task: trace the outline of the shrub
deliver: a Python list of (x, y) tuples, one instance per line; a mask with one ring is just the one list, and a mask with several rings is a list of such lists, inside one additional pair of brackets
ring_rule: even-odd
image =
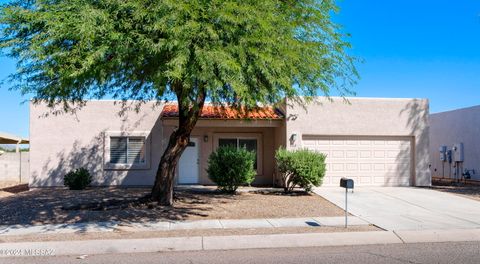
[(283, 149), (277, 149), (275, 157), (278, 170), (282, 175), (282, 181), (285, 192), (291, 192), (295, 186), (303, 188), (308, 192), (315, 186), (321, 186), (326, 170), (325, 159), (327, 155), (306, 149), (290, 151)]
[(86, 188), (86, 187), (91, 184), (92, 178), (88, 170), (84, 168), (80, 168), (73, 171), (68, 172), (64, 177), (64, 185), (69, 187), (70, 190), (82, 190)]
[(240, 185), (249, 184), (254, 180), (256, 173), (254, 166), (255, 153), (249, 151), (243, 148), (238, 149), (230, 146), (223, 147), (220, 147), (209, 156), (207, 172), (210, 179), (217, 184), (220, 190), (230, 193), (234, 193)]

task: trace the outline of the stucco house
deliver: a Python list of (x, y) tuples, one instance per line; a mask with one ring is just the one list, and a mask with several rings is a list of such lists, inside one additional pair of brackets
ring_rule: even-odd
[[(205, 106), (200, 119), (192, 133), (189, 145), (181, 157), (176, 179), (177, 184), (212, 184), (206, 173), (207, 160), (211, 152), (221, 145), (230, 145), (247, 148), (256, 152), (257, 159), (255, 165), (257, 176), (253, 185), (279, 185), (275, 169), (274, 153), (277, 148), (284, 147), (288, 149), (306, 148), (327, 153), (327, 172), (324, 182), (324, 186), (337, 186), (341, 177), (354, 178), (356, 186), (424, 186), (432, 184), (429, 166), (428, 101), (424, 99), (347, 98), (348, 102), (341, 98), (333, 98), (333, 102), (320, 96), (311, 104), (298, 104), (286, 99), (281, 107), (264, 107), (246, 114), (229, 109), (220, 110), (210, 105)], [(93, 185), (152, 186), (159, 161), (171, 133), (177, 124), (177, 109), (175, 104), (147, 102), (139, 112), (125, 111), (123, 115), (119, 115), (121, 107), (113, 101), (90, 101), (74, 115), (70, 114), (43, 116), (49, 109), (44, 105), (30, 105), (30, 128), (31, 168), (30, 187), (63, 186), (63, 175), (70, 170), (81, 167), (89, 169), (94, 179)]]
[[(432, 174), (435, 177), (443, 178), (462, 179), (463, 177), (462, 172), (468, 171), (472, 180), (480, 181), (480, 106), (474, 106), (465, 108), (431, 114), (429, 118), (429, 122), (431, 127), (430, 132), (430, 154)], [(455, 167), (455, 154), (449, 162), (448, 158), (441, 160), (440, 147), (445, 146), (447, 151), (452, 151), (455, 144), (463, 144), (462, 156), (463, 160), (459, 165), (459, 171)]]

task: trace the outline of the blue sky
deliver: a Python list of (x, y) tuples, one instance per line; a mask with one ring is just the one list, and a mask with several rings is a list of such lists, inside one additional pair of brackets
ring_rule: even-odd
[[(449, 1), (445, 0), (426, 0), (422, 1), (402, 0), (381, 1), (377, 0), (344, 0), (338, 3), (342, 10), (335, 19), (344, 26), (344, 31), (352, 35), (350, 40), (353, 46), (351, 53), (363, 59), (364, 63), (358, 65), (361, 79), (354, 89), (359, 97), (406, 97), (429, 98), (431, 112), (436, 112), (471, 106), (480, 104), (480, 1), (470, 0)], [(4, 83), (0, 88), (0, 131), (21, 135), (28, 136), (29, 120), (28, 103), (22, 104), (29, 97), (22, 97), (17, 91), (9, 91)], [(0, 80), (15, 71), (15, 62), (5, 57), (0, 57)]]

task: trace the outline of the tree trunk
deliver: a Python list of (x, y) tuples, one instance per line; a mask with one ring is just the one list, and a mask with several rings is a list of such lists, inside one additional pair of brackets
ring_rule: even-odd
[(181, 155), (187, 146), (189, 142), (190, 135), (202, 111), (206, 95), (205, 91), (201, 86), (198, 90), (194, 100), (190, 100), (188, 95), (185, 95), (181, 85), (176, 90), (177, 92), (179, 119), (178, 127), (171, 135), (169, 139), (168, 145), (161, 158), (157, 171), (154, 185), (152, 189), (151, 196), (152, 200), (158, 201), (159, 204), (169, 206), (173, 204), (174, 181), (177, 165)]
[(176, 169), (177, 165), (182, 153), (187, 146), (190, 134), (191, 131), (186, 131), (180, 135), (175, 130), (170, 137), (168, 145), (162, 157), (157, 171), (156, 178), (154, 186), (152, 190), (152, 199), (159, 202), (162, 205), (173, 205), (173, 194), (174, 178), (176, 173)]

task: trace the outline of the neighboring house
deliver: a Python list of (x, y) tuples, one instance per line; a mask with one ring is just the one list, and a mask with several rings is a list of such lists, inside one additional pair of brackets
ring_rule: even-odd
[(29, 140), (24, 138), (6, 133), (2, 132), (0, 132), (0, 146), (5, 145), (15, 145), (15, 152), (20, 152), (20, 145), (23, 144), (29, 144)]
[(0, 132), (0, 147), (7, 146), (12, 147), (10, 146), (15, 145), (15, 151), (5, 151), (0, 148), (0, 188), (20, 184), (24, 184), (29, 182), (29, 152), (25, 152), (20, 150), (20, 144), (29, 144), (29, 140), (18, 136), (12, 135), (2, 132)]
[[(459, 178), (458, 176), (462, 177), (461, 172), (466, 169), (470, 171), (471, 179), (476, 180), (480, 180), (480, 106), (465, 108), (456, 110), (431, 114), (429, 119), (430, 125), (430, 154), (432, 175), (436, 177)], [(440, 146), (446, 146), (447, 150), (451, 150), (454, 144), (463, 143), (464, 164), (460, 164), (460, 168), (463, 168), (459, 175), (455, 175), (454, 160), (451, 164), (447, 161), (443, 163), (440, 159)], [(475, 171), (474, 175), (471, 170)]]
[[(353, 178), (357, 186), (427, 186), (431, 184), (431, 177), (429, 168), (428, 101), (423, 99), (398, 99), (348, 98), (349, 104), (343, 98), (333, 98), (333, 103), (324, 98), (318, 98), (317, 102), (299, 105), (287, 99), (280, 108), (265, 107), (244, 113), (228, 108), (224, 110), (206, 105), (196, 126), (192, 133), (190, 142), (179, 163), (177, 184), (212, 184), (206, 172), (208, 156), (220, 145), (231, 145), (249, 149), (257, 152), (255, 185), (279, 185), (275, 169), (274, 151), (282, 146), (288, 149), (307, 148), (327, 153), (327, 173), (323, 185), (337, 186), (341, 177)], [(148, 186), (153, 184), (158, 164), (171, 133), (177, 125), (177, 108), (175, 104), (158, 104), (149, 101), (142, 107), (140, 112), (126, 111), (123, 116), (119, 116), (120, 106), (112, 101), (89, 101), (86, 106), (74, 115), (68, 114), (40, 117), (49, 110), (45, 105), (30, 105), (31, 187), (63, 186), (63, 175), (70, 170), (81, 167), (89, 169), (93, 175), (94, 185)]]

